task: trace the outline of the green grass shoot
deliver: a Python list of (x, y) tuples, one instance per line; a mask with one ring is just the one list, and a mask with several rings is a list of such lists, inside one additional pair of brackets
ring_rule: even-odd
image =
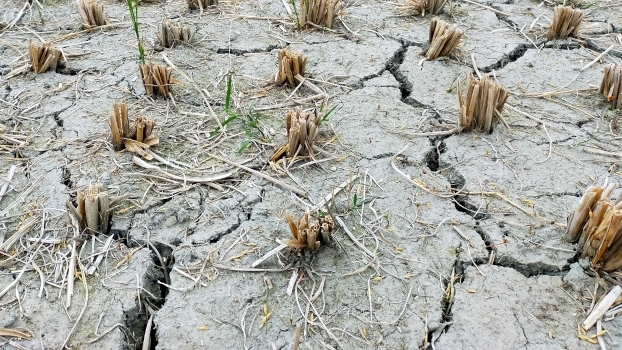
[(296, 9), (295, 0), (290, 0), (290, 1), (292, 5), (294, 14), (295, 14), (297, 26), (299, 30), (301, 29), (299, 17), (298, 12)]
[(138, 46), (140, 61), (144, 66), (145, 63), (145, 57), (144, 48), (141, 41), (140, 36), (138, 24), (138, 0), (126, 0), (129, 9), (134, 31), (138, 41)]

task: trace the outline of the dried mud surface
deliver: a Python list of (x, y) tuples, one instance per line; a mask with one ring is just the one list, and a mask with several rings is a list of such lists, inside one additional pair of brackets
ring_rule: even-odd
[[(553, 1), (491, 1), (479, 6), (455, 0), (438, 17), (461, 27), (467, 35), (452, 57), (423, 62), (431, 17), (397, 17), (392, 1), (344, 0), (333, 30), (313, 28), (298, 31), (282, 0), (221, 0), (219, 7), (190, 12), (185, 1), (143, 2), (138, 11), (148, 62), (175, 65), (172, 99), (146, 98), (139, 74), (136, 41), (125, 2), (101, 0), (109, 26), (83, 31), (74, 1), (2, 1), (0, 27), (20, 18), (0, 34), (0, 169), (2, 179), (15, 167), (6, 195), (0, 199), (0, 245), (18, 233), (22, 237), (0, 254), (0, 327), (32, 332), (31, 340), (0, 337), (0, 348), (145, 349), (291, 349), (297, 324), (301, 328), (300, 349), (595, 349), (599, 346), (577, 338), (577, 328), (593, 299), (595, 274), (564, 238), (566, 218), (588, 185), (621, 181), (622, 112), (613, 110), (597, 92), (604, 65), (622, 62), (622, 3), (616, 0), (572, 1), (586, 12), (579, 39), (548, 41), (546, 35), (553, 8)], [(285, 47), (308, 56), (307, 76), (330, 97), (326, 108), (336, 107), (320, 128), (315, 157), (296, 160), (286, 169), (268, 166), (268, 160), (285, 141), (284, 115), (289, 107), (318, 93), (307, 86), (297, 88), (273, 85), (278, 50)], [(510, 130), (497, 123), (491, 133), (436, 134), (453, 129), (458, 115), (457, 82), (473, 71), (473, 59), (480, 72), (489, 73), (511, 92), (504, 114)], [(66, 202), (75, 200), (77, 190), (93, 183), (102, 183), (112, 196), (128, 195), (114, 211), (109, 233), (114, 238), (96, 272), (85, 277), (82, 273), (107, 240), (108, 235), (74, 237), (66, 218)], [(141, 114), (157, 121), (155, 131), (161, 142), (152, 149), (166, 161), (150, 161), (171, 175), (136, 166), (129, 151), (113, 151), (107, 119), (114, 103), (125, 99), (132, 119)], [(310, 254), (286, 249), (253, 268), (251, 264), (289, 237), (285, 213), (298, 217), (308, 208), (342, 219), (358, 245), (336, 224), (333, 242)], [(53, 73), (18, 72), (28, 63), (27, 41), (50, 41), (62, 50), (66, 61)], [(162, 17), (192, 26), (197, 31), (190, 43), (164, 50), (154, 37)], [(306, 199), (264, 178), (219, 161), (214, 155), (245, 165), (308, 193)], [(228, 117), (224, 111), (228, 72), (232, 73), (231, 107), (239, 117), (218, 132), (212, 132)], [(608, 344), (622, 343), (622, 323), (618, 318), (604, 323)], [(227, 170), (234, 173), (214, 188), (191, 180)], [(70, 307), (66, 307), (67, 275), (74, 275), (75, 288)], [(72, 244), (81, 246), (75, 271), (68, 271)], [(587, 69), (581, 69), (613, 44), (614, 48)], [(321, 100), (305, 101), (303, 108), (320, 107)], [(332, 196), (339, 186), (356, 175), (356, 180)], [(315, 207), (326, 196), (332, 197), (326, 207)]]

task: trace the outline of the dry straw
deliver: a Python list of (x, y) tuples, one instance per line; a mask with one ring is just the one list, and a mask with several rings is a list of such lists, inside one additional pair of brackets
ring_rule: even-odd
[(307, 210), (301, 219), (295, 221), (289, 213), (286, 214), (286, 219), (293, 239), (282, 240), (284, 244), (292, 248), (299, 250), (308, 249), (313, 251), (318, 249), (321, 245), (330, 242), (332, 232), (334, 228), (334, 223), (330, 217), (324, 217), (313, 223), (310, 220), (310, 214)]
[(180, 82), (172, 77), (172, 70), (170, 67), (157, 65), (152, 63), (140, 64), (139, 68), (146, 94), (150, 96), (157, 94), (167, 98), (169, 94), (169, 85), (180, 83)]
[(581, 252), (581, 257), (588, 257), (594, 268), (606, 271), (612, 271), (622, 267), (622, 196), (615, 202), (611, 202), (611, 194), (618, 184), (611, 184), (606, 187), (589, 187), (581, 199), (578, 208), (569, 215), (566, 235), (569, 242), (578, 242), (578, 246)]
[(402, 3), (395, 4), (396, 8), (400, 15), (407, 16), (413, 16), (420, 15), (425, 16), (427, 13), (435, 15), (441, 13), (444, 7), (448, 0), (407, 0)]
[(467, 131), (475, 129), (489, 133), (492, 129), (493, 119), (501, 113), (508, 96), (507, 91), (488, 76), (484, 76), (480, 79), (475, 78), (471, 73), (467, 78), (467, 92), (465, 97), (462, 93), (460, 81), (458, 81), (458, 96), (460, 109), (459, 116), (460, 129)]
[(103, 10), (103, 5), (98, 4), (95, 0), (76, 0), (76, 4), (78, 8), (79, 14), (81, 19), (81, 23), (85, 29), (90, 29), (96, 27), (101, 26), (106, 24), (106, 22)]
[(438, 57), (449, 56), (457, 46), (464, 34), (464, 32), (456, 26), (435, 18), (431, 21), (429, 33), (429, 47), (425, 54), (426, 60), (432, 60)]
[(55, 71), (58, 65), (60, 58), (61, 54), (60, 50), (56, 48), (49, 43), (44, 43), (40, 46), (33, 43), (29, 41), (28, 47), (30, 63), (34, 72), (38, 74), (43, 73), (49, 70)]
[(302, 54), (283, 49), (278, 51), (278, 71), (275, 79), (276, 83), (281, 84), (286, 82), (291, 86), (296, 86), (295, 76), (304, 76), (307, 60)]
[(328, 28), (332, 28), (333, 20), (335, 16), (335, 10), (336, 6), (339, 2), (339, 0), (300, 0), (300, 12), (298, 16), (299, 28), (304, 28), (308, 22)]
[(74, 215), (78, 220), (80, 232), (84, 232), (87, 228), (91, 234), (100, 233), (107, 233), (109, 224), (111, 202), (108, 193), (104, 191), (102, 185), (98, 184), (96, 185), (91, 185), (83, 189), (77, 191), (77, 208), (71, 203), (67, 201), (67, 207)]
[(163, 19), (160, 24), (159, 29), (157, 33), (157, 37), (159, 41), (162, 46), (167, 48), (171, 48), (175, 46), (181, 42), (189, 42), (193, 34), (192, 28), (186, 26), (180, 25), (171, 21), (167, 19)]
[(124, 148), (131, 152), (138, 154), (146, 159), (153, 159), (152, 155), (146, 151), (149, 147), (159, 143), (159, 139), (152, 134), (153, 129), (156, 121), (140, 116), (136, 119), (131, 126), (129, 122), (127, 107), (125, 101), (113, 104), (113, 111), (110, 115), (109, 119), (109, 123), (112, 135), (112, 143), (116, 151), (120, 151)]
[(603, 76), (599, 90), (599, 93), (602, 93), (608, 101), (612, 103), (614, 109), (618, 109), (622, 107), (622, 65), (615, 65), (611, 65), (605, 66)]
[(569, 37), (577, 37), (583, 14), (581, 10), (566, 6), (557, 6), (554, 10), (553, 20), (548, 35), (550, 39), (563, 39)]
[(202, 10), (208, 7), (218, 5), (218, 0), (187, 0), (188, 6), (190, 10), (198, 9)]

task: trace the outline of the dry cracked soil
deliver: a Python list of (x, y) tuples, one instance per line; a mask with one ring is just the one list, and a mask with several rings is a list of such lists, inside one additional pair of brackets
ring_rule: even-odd
[[(142, 2), (138, 8), (139, 29), (148, 62), (174, 66), (171, 98), (146, 97), (138, 68), (137, 44), (126, 2), (102, 0), (107, 26), (84, 31), (74, 2), (66, 0), (2, 0), (0, 24), (0, 169), (6, 190), (0, 201), (0, 327), (20, 331), (22, 336), (0, 336), (1, 349), (293, 349), (297, 330), (301, 349), (595, 349), (599, 346), (580, 338), (577, 328), (594, 299), (596, 274), (565, 239), (565, 221), (589, 185), (621, 181), (621, 115), (597, 92), (605, 64), (622, 63), (622, 2), (618, 0), (576, 0), (571, 3), (585, 12), (578, 39), (547, 40), (555, 2), (526, 0), (449, 2), (437, 17), (460, 27), (466, 35), (451, 57), (423, 61), (432, 16), (399, 16), (393, 2), (382, 0), (341, 0), (332, 30), (314, 26), (298, 31), (291, 1), (275, 0), (221, 0), (217, 7), (191, 11), (184, 0)], [(454, 132), (458, 115), (457, 87), (475, 68), (492, 76), (511, 93), (502, 114), (510, 129), (495, 121), (492, 133)], [(151, 147), (158, 169), (136, 166), (129, 151), (114, 152), (107, 120), (115, 102), (126, 100), (131, 120), (140, 115), (155, 119), (159, 144)], [(108, 233), (74, 235), (65, 204), (76, 199), (76, 191), (98, 182), (114, 197), (126, 196), (114, 207)], [(295, 106), (331, 112), (321, 124), (313, 157), (300, 157), (271, 165), (268, 160), (286, 141), (284, 113)], [(285, 214), (300, 217), (305, 211), (334, 218), (333, 240), (313, 252), (286, 248), (255, 266), (251, 265), (290, 236)], [(308, 84), (296, 87), (274, 85), (278, 50), (285, 48), (306, 55)], [(28, 42), (49, 42), (62, 50), (63, 61), (56, 70), (40, 74), (28, 70)], [(191, 42), (163, 49), (154, 35), (164, 17), (195, 29)], [(603, 322), (608, 348), (618, 348), (622, 342), (622, 322), (615, 318)], [(227, 178), (208, 183), (201, 179), (229, 171)], [(236, 118), (218, 128), (231, 115), (224, 112), (227, 99)], [(69, 280), (75, 281), (70, 304), (67, 299)], [(596, 289), (596, 299), (607, 292), (602, 286)]]

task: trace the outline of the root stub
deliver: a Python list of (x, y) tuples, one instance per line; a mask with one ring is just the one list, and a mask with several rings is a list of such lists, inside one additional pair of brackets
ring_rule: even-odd
[(458, 96), (460, 108), (459, 117), (459, 125), (463, 130), (468, 131), (475, 128), (475, 129), (489, 133), (492, 129), (493, 122), (496, 115), (501, 113), (508, 96), (506, 89), (496, 83), (489, 77), (485, 75), (480, 81), (470, 73), (467, 79), (467, 93), (465, 97), (462, 94), (460, 82), (458, 80)]
[(427, 60), (432, 60), (438, 57), (449, 56), (457, 46), (464, 34), (464, 32), (456, 26), (436, 18), (432, 20), (430, 25), (429, 38), (429, 47), (425, 54)]
[(612, 271), (622, 267), (622, 196), (613, 204), (610, 199), (611, 195), (617, 184), (611, 184), (605, 188), (601, 187), (590, 187), (583, 196), (577, 209), (572, 212), (568, 218), (567, 240), (571, 242), (578, 241), (578, 246), (581, 252), (581, 257), (588, 257), (593, 267), (604, 271)]
[(310, 222), (310, 214), (308, 210), (299, 220), (295, 221), (290, 214), (286, 214), (286, 219), (293, 239), (284, 240), (283, 243), (292, 248), (300, 250), (304, 249), (317, 250), (321, 245), (321, 243), (327, 243), (330, 241), (332, 232), (334, 228), (334, 223), (330, 217), (326, 217), (320, 218), (318, 222)]
[(580, 24), (582, 20), (583, 14), (581, 10), (576, 9), (566, 6), (557, 6), (554, 10), (553, 20), (548, 35), (550, 39), (563, 39), (569, 37), (577, 37)]
[(30, 63), (34, 72), (38, 74), (43, 73), (49, 70), (51, 71), (55, 71), (57, 67), (60, 60), (61, 54), (60, 50), (56, 48), (49, 43), (45, 43), (41, 45), (37, 45), (29, 41), (28, 47)]
[(600, 87), (599, 89), (599, 93), (603, 94), (607, 100), (612, 103), (614, 109), (618, 109), (622, 107), (622, 66), (618, 65), (609, 65), (604, 68), (604, 72)]

